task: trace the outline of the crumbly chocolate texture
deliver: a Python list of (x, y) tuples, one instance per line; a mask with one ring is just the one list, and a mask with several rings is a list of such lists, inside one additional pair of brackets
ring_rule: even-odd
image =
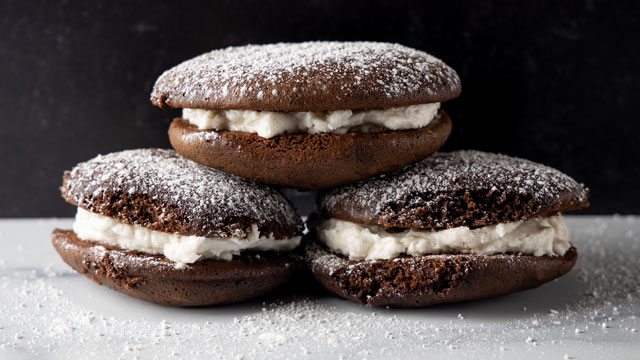
[(80, 240), (73, 231), (56, 229), (52, 235), (53, 245), (64, 261), (77, 271), (100, 284), (133, 297), (160, 304), (172, 306), (199, 306), (214, 305), (238, 302), (265, 294), (286, 283), (300, 268), (300, 257), (292, 254), (267, 252), (253, 253), (244, 253), (230, 261), (222, 260), (202, 260), (177, 269), (175, 263), (160, 255), (153, 255), (121, 249), (89, 241)]
[(61, 192), (66, 201), (86, 210), (121, 220), (125, 223), (143, 226), (152, 230), (214, 238), (245, 238), (252, 224), (257, 224), (261, 235), (282, 239), (301, 235), (303, 228), (302, 220), (288, 201), (277, 191), (266, 186), (203, 166), (182, 157), (172, 150), (156, 149), (140, 149), (111, 153), (79, 164), (70, 171), (65, 172)]
[(355, 182), (379, 174), (396, 170), (432, 154), (444, 144), (451, 130), (451, 121), (442, 109), (434, 120), (427, 126), (420, 129), (374, 133), (320, 134), (286, 134), (267, 139), (257, 135), (242, 132), (202, 130), (182, 119), (175, 119), (169, 130), (169, 135), (172, 146), (182, 155), (199, 163), (230, 173), (259, 182), (305, 190), (318, 190)]
[(403, 228), (442, 229), (463, 226), (474, 227), (516, 221), (523, 221), (536, 216), (547, 216), (560, 212), (579, 209), (588, 206), (589, 191), (568, 176), (552, 168), (526, 160), (503, 155), (474, 151), (457, 151), (448, 153), (437, 153), (402, 170), (357, 183), (329, 190), (319, 195), (319, 208), (325, 215), (343, 220), (360, 223)]
[(368, 42), (305, 42), (233, 47), (212, 51), (186, 61), (163, 73), (156, 82), (151, 95), (152, 103), (161, 108), (235, 109), (281, 111), (318, 111), (379, 109), (445, 101), (458, 96), (461, 90), (459, 78), (455, 71), (438, 59), (424, 52), (396, 44)]
[(573, 247), (563, 256), (537, 256), (517, 254), (475, 255), (452, 254), (442, 255), (408, 256), (385, 260), (374, 260), (352, 261), (343, 256), (333, 253), (313, 240), (306, 242), (307, 262), (316, 280), (327, 289), (341, 297), (373, 306), (420, 307), (487, 298), (536, 287), (565, 274), (573, 267), (577, 259), (577, 250)]

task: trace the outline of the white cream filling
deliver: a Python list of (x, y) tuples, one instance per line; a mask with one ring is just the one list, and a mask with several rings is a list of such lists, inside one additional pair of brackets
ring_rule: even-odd
[(344, 134), (350, 131), (369, 132), (382, 128), (390, 130), (417, 129), (426, 126), (433, 120), (439, 109), (441, 103), (432, 103), (392, 108), (384, 110), (373, 110), (359, 111), (345, 110), (321, 112), (282, 112), (239, 110), (221, 110), (183, 109), (183, 118), (200, 129), (223, 131), (237, 131), (255, 133), (262, 137), (267, 138), (282, 134), (304, 133), (313, 134), (323, 133)]
[(237, 255), (246, 250), (290, 251), (300, 245), (301, 237), (297, 237), (276, 240), (272, 237), (260, 236), (257, 225), (253, 225), (246, 239), (228, 238), (209, 238), (198, 236), (187, 236), (151, 230), (138, 225), (130, 225), (113, 218), (94, 213), (78, 208), (73, 227), (74, 231), (80, 239), (93, 241), (125, 249), (138, 251), (153, 254), (160, 254), (173, 261), (180, 267), (201, 259), (216, 259), (231, 260), (233, 255)]
[(355, 223), (331, 218), (320, 222), (316, 228), (316, 233), (319, 240), (332, 250), (355, 260), (368, 259), (391, 259), (403, 254), (415, 256), (431, 254), (454, 253), (470, 253), (484, 255), (503, 253), (520, 253), (538, 256), (549, 255), (563, 255), (571, 247), (569, 232), (561, 215), (542, 218), (533, 218), (523, 222), (515, 222), (486, 226), (478, 228), (459, 227), (436, 231), (417, 229), (410, 229), (395, 233), (388, 232), (382, 227)]

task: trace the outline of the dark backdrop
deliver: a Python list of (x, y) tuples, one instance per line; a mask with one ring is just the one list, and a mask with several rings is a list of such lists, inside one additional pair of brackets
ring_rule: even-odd
[(555, 166), (588, 185), (593, 193), (592, 206), (586, 213), (640, 213), (640, 199), (637, 189), (640, 164), (638, 145), (640, 85), (640, 6), (638, 1), (507, 1), (441, 2), (371, 1), (357, 3), (318, 1), (241, 2), (237, 1), (62, 1), (3, 0), (0, 4), (0, 107), (4, 116), (0, 129), (1, 172), (0, 179), (0, 217), (35, 216), (71, 216), (75, 210), (59, 197), (58, 188), (63, 170), (100, 153), (139, 147), (169, 147), (166, 132), (172, 114), (155, 109), (148, 100), (153, 81), (164, 70), (188, 58), (211, 49), (249, 43), (314, 40), (372, 40), (396, 42), (425, 50), (440, 57), (459, 72), (463, 86), (463, 96), (444, 105), (453, 119), (454, 129), (445, 149), (474, 148), (520, 156)]

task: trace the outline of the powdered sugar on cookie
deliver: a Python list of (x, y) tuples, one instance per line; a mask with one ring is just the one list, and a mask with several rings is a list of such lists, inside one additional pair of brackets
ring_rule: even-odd
[(397, 44), (370, 42), (304, 42), (241, 46), (211, 51), (184, 62), (162, 74), (155, 84), (151, 98), (153, 103), (161, 107), (188, 108), (218, 110), (223, 109), (285, 111), (305, 111), (354, 110), (403, 106), (444, 101), (457, 96), (460, 91), (460, 80), (455, 71), (438, 59), (424, 52)]
[(473, 151), (458, 151), (447, 153), (437, 153), (404, 169), (372, 179), (330, 190), (321, 196), (321, 209), (333, 216), (339, 212), (345, 220), (390, 226), (436, 228), (449, 228), (459, 226), (479, 226), (502, 222), (525, 220), (530, 217), (544, 215), (565, 209), (577, 209), (588, 205), (588, 190), (570, 177), (555, 169), (530, 161), (504, 155)]
[(107, 154), (77, 165), (72, 171), (65, 173), (65, 180), (62, 188), (63, 196), (80, 207), (96, 213), (119, 218), (125, 222), (143, 226), (156, 230), (209, 237), (229, 238), (245, 238), (253, 224), (257, 225), (261, 234), (268, 236), (273, 233), (276, 239), (299, 235), (303, 227), (302, 222), (294, 209), (282, 195), (269, 187), (203, 166), (182, 157), (172, 150), (156, 149), (138, 149)]

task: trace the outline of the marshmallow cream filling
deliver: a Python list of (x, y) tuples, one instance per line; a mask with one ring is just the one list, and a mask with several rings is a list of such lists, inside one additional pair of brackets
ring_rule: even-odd
[(97, 242), (125, 249), (138, 251), (153, 254), (160, 254), (175, 262), (178, 267), (203, 259), (214, 259), (231, 260), (234, 255), (239, 255), (242, 250), (255, 250), (288, 251), (297, 247), (301, 240), (301, 236), (277, 240), (272, 237), (260, 236), (257, 225), (253, 225), (246, 239), (228, 238), (209, 238), (198, 236), (187, 236), (151, 230), (141, 226), (125, 224), (116, 219), (91, 212), (78, 208), (73, 226), (73, 230), (80, 239)]
[(320, 112), (282, 112), (239, 110), (221, 110), (183, 109), (183, 119), (203, 130), (230, 131), (237, 131), (255, 133), (262, 137), (267, 138), (282, 134), (304, 133), (313, 134), (325, 133), (344, 134), (351, 131), (364, 132), (380, 131), (380, 128), (391, 130), (415, 129), (425, 127), (435, 118), (441, 103), (424, 104), (378, 110), (355, 111), (347, 110)]
[(552, 217), (534, 218), (525, 221), (492, 225), (471, 229), (467, 227), (459, 227), (437, 231), (420, 229), (410, 229), (394, 233), (388, 232), (382, 227), (355, 223), (331, 218), (320, 222), (316, 228), (317, 238), (333, 251), (355, 260), (391, 259), (403, 254), (414, 256), (449, 253), (470, 253), (484, 255), (503, 253), (520, 253), (537, 256), (562, 256), (571, 247), (569, 232), (561, 215), (551, 216)]

